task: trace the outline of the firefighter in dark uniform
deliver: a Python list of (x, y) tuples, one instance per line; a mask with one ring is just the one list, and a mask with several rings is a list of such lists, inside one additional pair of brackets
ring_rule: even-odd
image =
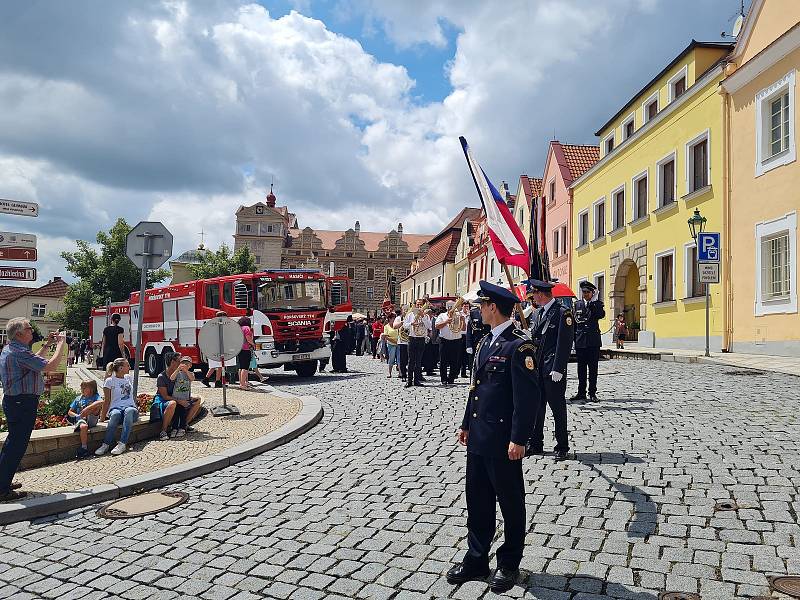
[(518, 578), (526, 531), (525, 492), (522, 463), (540, 395), (533, 345), (524, 332), (514, 327), (511, 318), (513, 307), (519, 300), (510, 291), (482, 280), (478, 294), (483, 323), (492, 328), (482, 339), (476, 350), (467, 405), (458, 436), (459, 442), (467, 447), (466, 482), (468, 549), (462, 562), (448, 571), (447, 580), (454, 585), (475, 579), (485, 579), (490, 575), (489, 555), (496, 528), (496, 503), (499, 503), (504, 522), (504, 542), (497, 550), (497, 567), (489, 583), (490, 589), (498, 594), (511, 589)]
[(546, 405), (549, 405), (554, 418), (556, 441), (555, 452), (556, 460), (565, 460), (569, 449), (567, 428), (566, 389), (566, 378), (568, 361), (574, 339), (574, 326), (572, 313), (552, 296), (553, 283), (531, 279), (526, 281), (528, 297), (539, 307), (535, 312), (531, 331), (533, 344), (536, 348), (536, 360), (543, 397), (539, 405), (527, 452), (528, 455), (544, 453), (543, 434)]
[(598, 364), (602, 344), (599, 320), (605, 317), (604, 303), (599, 299), (599, 293), (595, 285), (587, 281), (582, 281), (580, 285), (582, 299), (578, 300), (574, 306), (575, 334), (575, 347), (578, 369), (578, 392), (570, 400), (586, 400), (587, 384), (587, 367), (588, 369), (588, 392), (589, 400), (596, 401)]
[(466, 346), (465, 351), (467, 354), (465, 361), (471, 373), (475, 356), (474, 352), (482, 337), (491, 329), (483, 323), (479, 307), (473, 307), (470, 311), (466, 326)]

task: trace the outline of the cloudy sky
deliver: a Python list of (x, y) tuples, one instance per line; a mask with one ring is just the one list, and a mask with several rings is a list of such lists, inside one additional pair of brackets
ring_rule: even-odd
[(278, 200), (299, 215), (300, 225), (344, 230), (359, 220), (363, 230), (386, 231), (402, 221), (406, 232), (435, 233), (461, 207), (478, 203), (457, 137), (464, 134), (492, 180), (516, 183), (520, 174), (540, 175), (549, 138), (574, 143), (596, 143), (592, 133), (692, 39), (717, 40), (739, 11), (739, 0), (279, 0), (255, 3), (233, 0), (14, 0), (0, 4), (0, 198), (39, 202), (42, 214), (36, 219), (0, 215), (0, 230), (39, 235), (39, 285), (54, 275), (69, 277), (58, 254), (124, 216), (132, 225), (141, 220), (162, 220), (175, 235), (175, 255), (198, 244), (203, 229), (208, 247), (232, 242), (235, 208), (263, 198), (273, 177)]

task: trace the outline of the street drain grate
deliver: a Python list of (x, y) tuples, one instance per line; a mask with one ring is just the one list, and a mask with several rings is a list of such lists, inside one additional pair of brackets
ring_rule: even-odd
[(715, 511), (735, 511), (739, 508), (736, 502), (729, 500), (727, 501), (720, 501), (715, 504)]
[(189, 497), (187, 493), (179, 491), (162, 491), (142, 494), (121, 499), (101, 508), (97, 512), (98, 516), (110, 519), (122, 519), (135, 518), (165, 511), (185, 503)]
[(770, 585), (774, 590), (791, 596), (796, 598), (800, 598), (800, 577), (796, 576), (778, 576), (770, 578)]
[(760, 376), (765, 374), (765, 371), (749, 370), (732, 370), (728, 371), (724, 371), (722, 375), (746, 376)]
[(659, 596), (659, 600), (701, 600), (701, 595), (694, 593), (671, 591), (667, 592), (662, 592)]

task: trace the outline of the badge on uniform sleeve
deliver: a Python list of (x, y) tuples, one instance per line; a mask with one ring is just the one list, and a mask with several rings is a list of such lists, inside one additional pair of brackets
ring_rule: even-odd
[(568, 316), (567, 316), (565, 320), (567, 326), (572, 326), (573, 322), (572, 318)]
[(528, 355), (525, 359), (525, 365), (528, 370), (533, 370), (535, 369), (535, 365), (533, 357), (529, 356)]

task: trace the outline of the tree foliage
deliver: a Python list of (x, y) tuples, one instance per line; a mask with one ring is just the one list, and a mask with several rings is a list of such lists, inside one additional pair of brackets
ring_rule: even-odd
[[(79, 280), (70, 286), (64, 299), (64, 311), (53, 314), (53, 317), (68, 329), (74, 329), (84, 334), (88, 333), (88, 325), (91, 308), (102, 305), (110, 298), (112, 302), (127, 300), (131, 292), (138, 290), (140, 282), (140, 269), (125, 256), (125, 239), (132, 228), (123, 218), (119, 218), (109, 231), (99, 231), (96, 236), (97, 248), (85, 240), (76, 240), (77, 251), (63, 252), (61, 256), (67, 263), (66, 269)], [(156, 270), (149, 271), (147, 275), (147, 287), (149, 288), (169, 277), (170, 270), (161, 268)]]
[(245, 245), (233, 253), (226, 244), (222, 244), (217, 251), (209, 251), (202, 253), (199, 264), (187, 265), (194, 278), (203, 279), (226, 275), (231, 275), (254, 272), (256, 268), (255, 259)]

